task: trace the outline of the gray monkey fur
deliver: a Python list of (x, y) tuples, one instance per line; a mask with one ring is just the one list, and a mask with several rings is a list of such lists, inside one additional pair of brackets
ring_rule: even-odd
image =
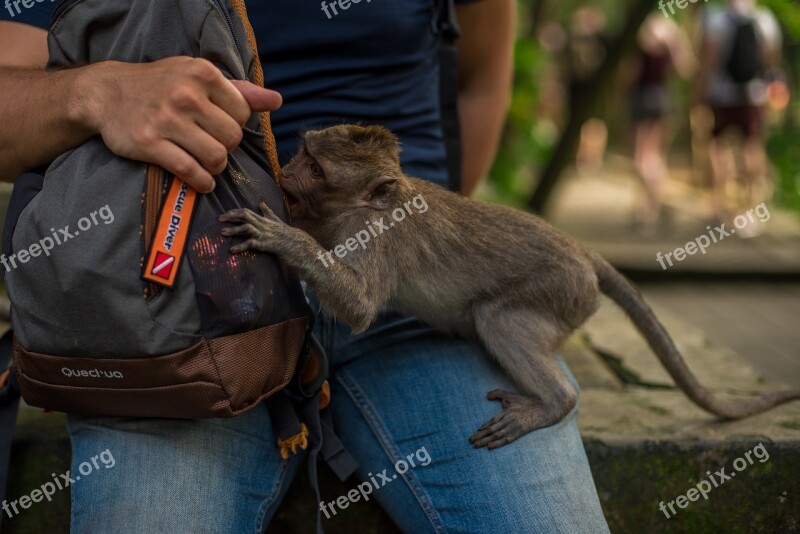
[[(384, 307), (414, 316), (439, 330), (478, 342), (519, 387), (519, 393), (492, 390), (486, 398), (501, 401), (503, 410), (470, 436), (474, 446), (500, 447), (531, 431), (556, 423), (574, 407), (578, 396), (553, 357), (560, 344), (596, 311), (600, 293), (607, 295), (623, 309), (680, 388), (697, 405), (722, 419), (737, 419), (755, 414), (800, 397), (800, 390), (784, 391), (733, 403), (722, 402), (696, 380), (669, 335), (634, 286), (600, 256), (584, 248), (536, 216), (507, 207), (469, 199), (423, 180), (403, 175), (399, 163), (399, 146), (393, 134), (378, 126), (345, 125), (305, 133), (302, 147), (280, 174), (294, 221), (290, 227), (263, 206), (261, 216), (249, 210), (233, 210), (219, 219), (239, 225), (224, 229), (223, 234), (246, 238), (230, 250), (236, 254), (250, 249), (276, 254), (314, 288), (325, 311), (351, 326), (354, 333), (365, 331)], [(372, 237), (366, 245), (349, 251), (341, 258), (327, 253), (381, 218), (395, 224)], [(393, 220), (391, 213), (416, 197), (425, 199), (426, 212), (407, 213), (402, 222)]]

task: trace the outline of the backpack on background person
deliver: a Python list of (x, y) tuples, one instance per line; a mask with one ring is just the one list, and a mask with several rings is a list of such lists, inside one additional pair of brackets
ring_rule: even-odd
[(743, 17), (729, 16), (733, 29), (732, 37), (728, 55), (725, 64), (725, 71), (732, 80), (739, 84), (745, 84), (762, 76), (764, 70), (761, 41), (758, 35), (755, 20), (750, 17)]

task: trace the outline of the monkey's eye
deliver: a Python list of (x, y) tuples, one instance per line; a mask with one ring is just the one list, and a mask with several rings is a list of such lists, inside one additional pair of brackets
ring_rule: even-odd
[(311, 163), (309, 167), (312, 175), (313, 177), (318, 179), (323, 177), (323, 172), (320, 166), (316, 163)]

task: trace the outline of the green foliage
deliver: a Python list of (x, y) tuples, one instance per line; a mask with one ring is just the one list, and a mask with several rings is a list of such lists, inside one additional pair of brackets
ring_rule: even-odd
[(800, 4), (795, 0), (760, 0), (759, 4), (764, 6), (772, 10), (781, 25), (783, 30), (786, 35), (796, 41), (800, 39)]
[(774, 165), (777, 172), (775, 188), (776, 201), (782, 205), (800, 213), (800, 151), (797, 147), (797, 139), (800, 134), (796, 129), (792, 130), (783, 130), (775, 133), (768, 139), (767, 149), (770, 162)]
[(532, 173), (548, 156), (559, 134), (553, 130), (555, 126), (537, 118), (536, 107), (539, 101), (541, 85), (541, 78), (547, 65), (547, 56), (531, 39), (518, 39), (515, 48), (515, 77), (512, 100), (502, 143), (491, 173), (494, 183), (502, 194), (508, 194), (516, 197), (525, 196), (530, 192), (530, 178)]

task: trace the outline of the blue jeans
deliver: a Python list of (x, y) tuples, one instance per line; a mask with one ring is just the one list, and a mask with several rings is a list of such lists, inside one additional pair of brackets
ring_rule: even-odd
[[(511, 383), (477, 346), (438, 333), (412, 319), (388, 315), (366, 333), (351, 338), (347, 328), (329, 319), (319, 319), (315, 328), (332, 361), (332, 409), (337, 433), (360, 464), (361, 480), (377, 479), (369, 497), (379, 502), (402, 530), (409, 532), (464, 532), (603, 533), (608, 531), (576, 424), (577, 408), (556, 425), (529, 434), (508, 445), (491, 451), (473, 448), (467, 439), (479, 426), (499, 412), (500, 404), (484, 399), (487, 392), (495, 388), (514, 389)], [(305, 459), (299, 454), (281, 461), (266, 408), (262, 406), (236, 418), (189, 421), (69, 417), (69, 429), (73, 450), (72, 470), (75, 475), (81, 463), (108, 449), (114, 458), (114, 468), (100, 469), (72, 486), (72, 533), (262, 533)], [(349, 511), (332, 504), (325, 512), (343, 514)], [(322, 495), (327, 504), (340, 496)]]

